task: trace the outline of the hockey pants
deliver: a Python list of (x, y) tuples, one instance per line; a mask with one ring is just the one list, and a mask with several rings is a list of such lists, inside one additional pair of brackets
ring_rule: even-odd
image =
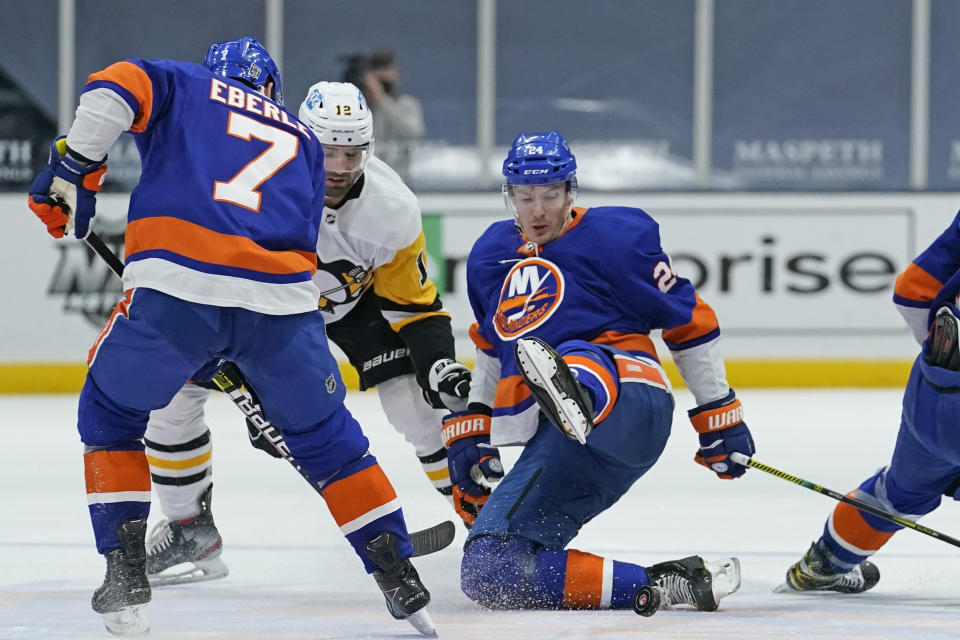
[(567, 438), (544, 419), (512, 469), (496, 487), (471, 529), (461, 566), (461, 586), (467, 597), (490, 608), (628, 608), (636, 591), (648, 581), (645, 570), (641, 566), (564, 548), (588, 521), (614, 504), (659, 458), (669, 437), (674, 401), (667, 389), (636, 382), (624, 383), (621, 378), (618, 400), (607, 418), (588, 436), (586, 446)]
[(239, 308), (224, 308), (187, 302), (150, 289), (130, 290), (114, 311), (89, 353), (89, 371), (79, 401), (78, 428), (83, 443), (88, 504), (98, 549), (102, 553), (121, 546), (115, 530), (124, 520), (147, 517), (150, 501), (150, 477), (143, 441), (150, 411), (166, 407), (191, 376), (214, 357), (223, 357), (237, 363), (260, 395), (264, 410), (281, 430), (293, 456), (309, 476), (323, 483), (323, 493), (334, 519), (369, 571), (375, 569), (362, 551), (367, 541), (383, 530), (399, 536), (401, 556), (412, 552), (396, 493), (368, 450), (368, 442), (357, 422), (343, 406), (344, 389), (335, 360), (329, 352), (320, 311), (284, 316), (265, 315)]

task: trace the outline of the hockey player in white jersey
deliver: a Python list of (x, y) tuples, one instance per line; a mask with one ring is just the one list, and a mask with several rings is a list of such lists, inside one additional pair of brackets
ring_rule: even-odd
[[(361, 390), (376, 387), (386, 418), (411, 444), (435, 490), (454, 500), (440, 428), (444, 414), (465, 408), (471, 372), (456, 360), (449, 313), (443, 309), (436, 286), (427, 276), (425, 246), (418, 200), (394, 171), (374, 155), (372, 116), (361, 92), (350, 83), (320, 82), (311, 87), (298, 115), (316, 134), (323, 147), (326, 176), (324, 219), (318, 236), (318, 269), (313, 279), (322, 293), (318, 306), (323, 313), (328, 337), (342, 349), (358, 372)], [(211, 437), (203, 418), (203, 407), (210, 390), (188, 383), (165, 409), (153, 412), (145, 437), (153, 484), (166, 519), (154, 527), (148, 546), (147, 571), (154, 586), (209, 580), (227, 576), (227, 568), (220, 557), (222, 542), (211, 512)], [(455, 509), (469, 523), (475, 516), (477, 498), (466, 500), (457, 495)], [(269, 444), (259, 444), (251, 428), (253, 445), (277, 456)]]

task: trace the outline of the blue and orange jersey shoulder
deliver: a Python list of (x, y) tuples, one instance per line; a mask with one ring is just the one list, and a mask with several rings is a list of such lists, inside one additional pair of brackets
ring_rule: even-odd
[[(697, 296), (691, 283), (675, 274), (668, 255), (661, 249), (658, 224), (642, 210), (623, 207), (577, 209), (577, 217), (561, 236), (541, 247), (537, 256), (531, 254), (510, 220), (493, 224), (476, 242), (467, 261), (468, 295), (478, 323), (470, 332), (478, 347), (500, 359), (502, 378), (519, 377), (512, 351), (515, 339), (532, 334), (552, 344), (578, 339), (612, 345), (636, 355), (658, 358), (649, 331), (663, 328), (670, 348), (684, 348), (715, 339), (720, 333), (713, 311)], [(508, 390), (503, 384), (497, 407), (531, 402), (519, 384)]]
[(947, 228), (935, 239), (931, 245), (912, 261), (896, 280), (893, 299), (896, 304), (907, 307), (928, 308), (938, 297), (945, 284), (960, 270), (960, 212)]
[(322, 154), (316, 138), (303, 124), (281, 107), (239, 82), (216, 77), (201, 65), (167, 60), (131, 59), (114, 64), (90, 76), (84, 91), (110, 90), (120, 97), (134, 113), (131, 129), (141, 155), (142, 177), (131, 196), (126, 243), (126, 263), (158, 259), (213, 276), (226, 276), (269, 284), (304, 283), (316, 269), (316, 237), (321, 218), (324, 180)]

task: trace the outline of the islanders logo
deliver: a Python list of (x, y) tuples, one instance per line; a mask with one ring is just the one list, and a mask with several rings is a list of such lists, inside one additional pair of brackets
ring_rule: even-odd
[(549, 261), (538, 257), (532, 257), (520, 261), (510, 270), (505, 279), (501, 292), (497, 309), (493, 317), (493, 325), (498, 336), (504, 340), (512, 340), (538, 327), (553, 315), (562, 301), (564, 292), (564, 281), (562, 273), (556, 265)]

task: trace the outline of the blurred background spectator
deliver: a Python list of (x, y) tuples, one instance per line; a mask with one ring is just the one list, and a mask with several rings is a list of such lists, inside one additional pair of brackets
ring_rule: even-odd
[(379, 47), (370, 54), (356, 53), (344, 57), (345, 66), (342, 77), (343, 82), (351, 82), (361, 88), (373, 112), (376, 155), (385, 161), (406, 181), (410, 181), (410, 164), (413, 147), (423, 137), (425, 130), (422, 106), (416, 97), (398, 92), (400, 73), (394, 50)]

